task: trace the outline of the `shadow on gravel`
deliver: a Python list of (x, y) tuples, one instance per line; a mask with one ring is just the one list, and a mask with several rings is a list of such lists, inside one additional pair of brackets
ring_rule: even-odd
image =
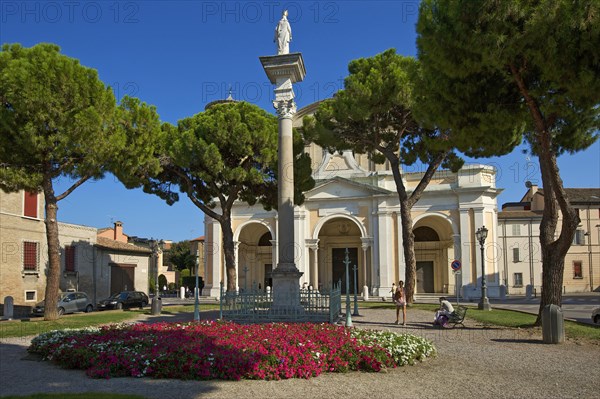
[(84, 395), (89, 392), (132, 394), (141, 395), (148, 398), (162, 398), (195, 399), (209, 395), (217, 395), (220, 389), (219, 385), (225, 383), (234, 384), (238, 381), (161, 379), (124, 377), (106, 379), (95, 379), (86, 376), (84, 371), (78, 370), (64, 369), (50, 361), (42, 361), (40, 356), (28, 353), (26, 343), (22, 344), (0, 343), (0, 354), (0, 397), (15, 395), (31, 395), (49, 392), (60, 393), (80, 393)]
[(533, 339), (491, 339), (491, 341), (503, 343), (516, 343), (535, 344), (543, 344), (543, 340), (537, 339), (531, 338)]
[[(150, 315), (147, 316), (148, 319), (137, 321), (144, 324), (165, 323), (180, 322), (178, 323), (193, 322), (194, 320), (194, 313), (190, 312), (181, 313), (177, 313), (171, 314), (168, 313), (154, 316)], [(219, 310), (212, 310), (210, 311), (200, 311), (200, 321), (213, 320), (217, 320), (219, 316)]]

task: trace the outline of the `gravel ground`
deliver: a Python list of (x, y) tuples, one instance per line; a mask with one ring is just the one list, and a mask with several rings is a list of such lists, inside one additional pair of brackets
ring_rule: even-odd
[[(558, 345), (542, 344), (540, 331), (488, 327), (467, 319), (465, 328), (443, 330), (431, 327), (432, 312), (408, 309), (408, 322), (405, 327), (394, 325), (395, 315), (393, 309), (360, 309), (361, 316), (352, 318), (356, 328), (370, 328), (414, 333), (432, 340), (438, 350), (438, 356), (414, 366), (407, 366), (378, 373), (353, 372), (342, 374), (328, 373), (308, 380), (258, 381), (193, 381), (116, 378), (105, 380), (90, 379), (81, 371), (62, 369), (50, 363), (38, 361), (27, 354), (26, 349), (32, 337), (0, 339), (0, 395), (21, 395), (44, 392), (110, 392), (138, 394), (148, 398), (176, 398), (181, 399), (204, 398), (329, 398), (333, 397), (368, 398), (408, 397), (413, 398), (461, 398), (466, 397), (491, 398), (598, 398), (600, 375), (600, 342), (568, 342)], [(180, 321), (176, 318), (143, 316), (141, 322), (173, 320)], [(203, 313), (202, 318), (215, 316), (214, 312), (209, 314)]]

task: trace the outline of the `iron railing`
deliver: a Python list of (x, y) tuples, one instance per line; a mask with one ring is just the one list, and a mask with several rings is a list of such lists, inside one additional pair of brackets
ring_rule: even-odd
[(233, 292), (227, 292), (221, 283), (220, 296), (220, 319), (246, 323), (277, 322), (325, 322), (334, 323), (338, 321), (341, 313), (341, 282), (333, 286), (331, 290), (320, 292), (316, 290), (300, 290), (300, 308), (294, 309), (287, 309), (283, 307), (274, 307), (272, 293), (254, 289), (249, 291)]

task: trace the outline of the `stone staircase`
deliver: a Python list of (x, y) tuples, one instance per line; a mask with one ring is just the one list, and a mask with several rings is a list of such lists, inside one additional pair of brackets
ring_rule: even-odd
[[(452, 294), (444, 293), (419, 293), (415, 294), (415, 303), (439, 303), (439, 298), (443, 296), (444, 296), (452, 300)], [(454, 298), (456, 298), (455, 295)]]

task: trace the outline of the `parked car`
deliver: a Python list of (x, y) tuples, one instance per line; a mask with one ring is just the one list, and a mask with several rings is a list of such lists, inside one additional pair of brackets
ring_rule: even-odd
[(596, 308), (592, 311), (592, 313), (591, 318), (593, 322), (600, 325), (600, 307)]
[(114, 309), (121, 309), (125, 308), (138, 307), (142, 308), (149, 303), (149, 299), (147, 295), (143, 292), (137, 291), (123, 291), (112, 295), (108, 298), (101, 300), (97, 305), (97, 310)]
[[(68, 313), (81, 312), (91, 312), (93, 309), (93, 304), (88, 297), (86, 293), (82, 292), (69, 292), (60, 294), (58, 301), (58, 314), (61, 315)], [(36, 305), (32, 310), (32, 315), (43, 315), (45, 311), (45, 300), (36, 304)]]

